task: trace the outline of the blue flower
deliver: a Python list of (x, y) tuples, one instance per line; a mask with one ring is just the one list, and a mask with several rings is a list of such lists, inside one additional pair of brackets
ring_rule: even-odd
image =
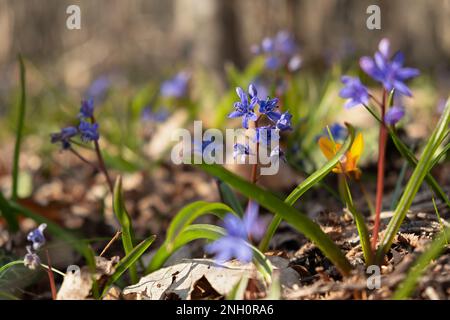
[(30, 268), (28, 269), (34, 270), (41, 265), (41, 261), (38, 255), (32, 251), (30, 246), (28, 246), (26, 247), (27, 253), (24, 257), (24, 261), (23, 262), (25, 267)]
[(165, 97), (182, 98), (187, 94), (188, 84), (190, 76), (187, 72), (180, 72), (173, 77), (173, 78), (162, 83), (160, 90), (162, 96)]
[(224, 219), (224, 227), (227, 233), (225, 236), (206, 246), (206, 253), (215, 254), (215, 259), (220, 262), (223, 262), (229, 260), (233, 257), (243, 262), (250, 262), (252, 258), (252, 250), (248, 243), (249, 237), (256, 240), (260, 239), (263, 235), (265, 231), (265, 227), (258, 218), (259, 205), (255, 201), (250, 201), (243, 219), (241, 219), (232, 214), (226, 215)]
[(248, 121), (256, 121), (257, 117), (254, 111), (254, 107), (258, 102), (257, 91), (254, 85), (250, 83), (249, 89), (250, 99), (250, 103), (247, 95), (242, 88), (238, 87), (236, 89), (237, 94), (241, 100), (239, 102), (235, 102), (234, 105), (235, 110), (228, 115), (229, 118), (233, 118), (242, 117), (242, 126), (248, 130)]
[(239, 143), (235, 143), (233, 147), (233, 158), (235, 159), (238, 157), (240, 157), (241, 161), (244, 161), (246, 156), (250, 154), (250, 150), (249, 145), (244, 145)]
[(264, 54), (266, 59), (266, 68), (270, 70), (276, 70), (283, 67), (287, 67), (288, 70), (292, 72), (297, 70), (301, 67), (302, 61), (301, 57), (297, 54), (298, 50), (298, 46), (292, 34), (286, 31), (280, 31), (272, 38), (267, 37), (262, 40), (260, 48), (257, 46), (252, 46), (252, 51), (256, 54)]
[(277, 130), (283, 131), (292, 129), (291, 126), (291, 121), (292, 115), (287, 111), (282, 114), (281, 115), (279, 119), (276, 123), (275, 125)]
[(61, 129), (61, 131), (57, 133), (53, 133), (50, 135), (51, 139), (51, 143), (56, 143), (61, 142), (62, 144), (62, 148), (65, 150), (71, 148), (70, 139), (78, 134), (78, 129), (72, 126), (70, 126), (65, 128)]
[(79, 116), (81, 118), (89, 118), (93, 117), (94, 107), (94, 102), (92, 98), (89, 99), (85, 100), (84, 99), (81, 103), (80, 111)]
[(277, 122), (280, 118), (281, 114), (277, 111), (275, 111), (278, 107), (277, 105), (279, 100), (276, 98), (270, 99), (268, 96), (266, 100), (259, 100), (259, 112), (266, 115), (268, 118), (274, 122)]
[[(334, 140), (341, 140), (345, 139), (347, 132), (347, 128), (338, 123), (333, 123), (330, 127), (329, 125), (329, 129)], [(324, 131), (324, 135), (328, 137), (329, 136), (328, 131), (325, 127)]]
[(357, 77), (344, 76), (340, 78), (342, 82), (345, 86), (341, 90), (339, 94), (341, 98), (348, 99), (345, 104), (345, 108), (350, 108), (362, 104), (368, 104), (369, 100), (369, 95), (367, 87), (365, 87)]
[(78, 128), (80, 132), (82, 141), (87, 142), (93, 141), (97, 141), (99, 139), (99, 135), (98, 128), (99, 127), (98, 123), (91, 124), (91, 123), (82, 120), (80, 123)]
[(279, 132), (272, 126), (262, 126), (264, 127), (260, 127), (256, 128), (256, 142), (260, 143), (267, 146), (271, 144), (272, 139), (279, 139)]
[(405, 83), (405, 81), (419, 75), (420, 74), (419, 69), (403, 67), (404, 61), (404, 55), (400, 52), (396, 53), (391, 61), (390, 52), (390, 43), (388, 39), (385, 38), (380, 41), (378, 49), (373, 58), (365, 56), (360, 59), (360, 66), (367, 74), (375, 80), (383, 84), (384, 88), (389, 92), (394, 89), (400, 93), (407, 96), (411, 96), (412, 94), (410, 90)]
[(32, 230), (28, 233), (27, 238), (28, 241), (32, 242), (32, 246), (34, 250), (37, 250), (42, 247), (45, 243), (45, 238), (43, 233), (45, 229), (48, 226), (44, 223), (38, 226), (38, 228)]
[(102, 99), (105, 95), (108, 89), (110, 88), (111, 84), (109, 77), (105, 76), (101, 76), (97, 78), (96, 78), (89, 87), (86, 91), (86, 96), (95, 99)]
[(392, 106), (387, 112), (385, 115), (384, 119), (387, 124), (389, 125), (393, 125), (395, 124), (403, 118), (405, 114), (405, 111), (403, 107), (399, 106)]
[(141, 113), (141, 120), (144, 121), (155, 122), (159, 123), (163, 122), (168, 119), (168, 118), (170, 114), (168, 110), (167, 109), (163, 107), (159, 108), (159, 110), (155, 111), (153, 111), (151, 106), (147, 106), (149, 107), (145, 107)]

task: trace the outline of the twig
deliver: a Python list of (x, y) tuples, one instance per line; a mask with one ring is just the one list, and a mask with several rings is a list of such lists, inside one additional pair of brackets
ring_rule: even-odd
[(122, 232), (120, 230), (118, 231), (117, 231), (113, 237), (107, 244), (102, 251), (99, 256), (103, 256), (105, 253), (116, 240), (121, 236)]

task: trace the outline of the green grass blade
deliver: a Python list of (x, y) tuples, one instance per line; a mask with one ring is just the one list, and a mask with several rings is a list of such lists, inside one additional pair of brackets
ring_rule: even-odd
[(371, 265), (373, 262), (373, 252), (371, 246), (369, 233), (363, 216), (354, 206), (351, 194), (350, 189), (344, 175), (339, 178), (339, 185), (341, 196), (344, 200), (346, 202), (347, 208), (351, 213), (355, 221), (358, 233), (366, 264), (367, 265)]
[(120, 261), (116, 266), (115, 271), (111, 276), (106, 283), (101, 296), (102, 298), (106, 294), (110, 287), (121, 277), (124, 272), (132, 266), (134, 266), (136, 262), (155, 240), (156, 236), (153, 235), (148, 238), (144, 240), (135, 247), (134, 247), (132, 251), (123, 258)]
[[(194, 224), (186, 227), (176, 238), (172, 245), (168, 246), (166, 242), (160, 247), (147, 268), (146, 273), (152, 272), (161, 268), (167, 259), (177, 250), (188, 243), (200, 239), (205, 239), (214, 241), (226, 235), (226, 231), (222, 228), (217, 226), (205, 224)], [(258, 269), (266, 280), (270, 280), (272, 272), (272, 266), (266, 257), (255, 247), (249, 244), (248, 245), (252, 248), (253, 254), (253, 260)]]
[(18, 58), (20, 70), (20, 99), (18, 109), (18, 118), (16, 132), (16, 139), (15, 143), (13, 163), (12, 176), (12, 199), (16, 201), (18, 194), (18, 190), (20, 150), (22, 141), (24, 124), (25, 119), (26, 105), (26, 72), (23, 59), (20, 54)]
[(309, 239), (315, 243), (322, 251), (336, 266), (343, 274), (347, 275), (351, 269), (351, 265), (339, 248), (322, 230), (319, 226), (305, 215), (299, 212), (269, 192), (255, 185), (232, 173), (221, 166), (215, 165), (200, 164), (198, 166), (211, 175), (217, 177), (226, 182), (247, 197), (251, 198), (270, 211), (278, 215), (289, 223), (297, 230), (305, 235)]
[(233, 191), (226, 183), (222, 181), (218, 181), (219, 189), (222, 198), (224, 203), (228, 205), (242, 218), (244, 215), (244, 210), (236, 195)]
[[(408, 162), (412, 168), (416, 168), (418, 161), (412, 152), (399, 138), (390, 128), (389, 132), (394, 144), (399, 152)], [(446, 194), (439, 185), (432, 175), (428, 171), (425, 180), (429, 186), (441, 200), (445, 202), (450, 209), (450, 201)], [(437, 163), (439, 161), (432, 161), (431, 167)]]
[(168, 244), (172, 243), (180, 232), (200, 216), (211, 213), (219, 217), (219, 218), (223, 218), (227, 213), (234, 213), (234, 211), (228, 206), (222, 203), (213, 203), (202, 201), (197, 201), (186, 206), (181, 209), (176, 215), (171, 222), (167, 232), (166, 240)]
[(6, 272), (9, 268), (10, 268), (16, 265), (23, 265), (24, 263), (24, 261), (22, 260), (14, 260), (16, 261), (12, 261), (2, 266), (0, 266), (0, 279), (5, 271)]
[[(341, 157), (348, 151), (353, 143), (354, 138), (355, 134), (354, 128), (348, 125), (349, 135), (344, 144), (337, 154), (320, 169), (316, 171), (312, 174), (294, 189), (288, 196), (285, 200), (285, 203), (290, 206), (293, 206), (296, 201), (307, 191), (316, 184), (320, 182), (336, 165)], [(275, 215), (268, 227), (267, 231), (261, 242), (259, 246), (260, 250), (264, 252), (268, 249), (270, 242), (278, 227), (282, 220), (281, 216)]]
[[(116, 180), (114, 189), (113, 202), (113, 209), (116, 216), (121, 226), (122, 235), (121, 235), (123, 247), (126, 256), (132, 252), (134, 246), (133, 243), (133, 236), (131, 224), (131, 219), (126, 209), (123, 199), (122, 184), (122, 180), (120, 176)], [(132, 265), (129, 270), (131, 280), (134, 284), (138, 280), (137, 275), (137, 270), (135, 265)]]
[(426, 270), (432, 260), (436, 259), (442, 251), (447, 242), (450, 238), (450, 228), (447, 228), (440, 233), (432, 242), (429, 247), (420, 255), (411, 268), (406, 277), (398, 287), (393, 296), (392, 299), (397, 300), (401, 300), (409, 298), (414, 291), (421, 276)]
[(405, 188), (405, 190), (388, 225), (379, 247), (377, 254), (377, 262), (381, 261), (384, 255), (390, 248), (395, 236), (396, 235), (405, 216), (410, 207), (413, 200), (423, 181), (430, 170), (434, 155), (445, 134), (450, 123), (450, 100), (448, 100), (445, 109), (422, 154)]
[[(405, 145), (397, 135), (395, 131), (390, 127), (388, 127), (389, 134), (394, 143), (397, 149), (404, 159), (406, 159), (412, 168), (416, 168), (418, 161), (411, 150)], [(425, 178), (426, 182), (439, 198), (446, 203), (450, 209), (450, 201), (446, 194), (439, 185), (432, 175), (428, 172)], [(380, 124), (381, 122), (380, 118), (370, 107), (366, 106), (365, 107), (374, 117)], [(431, 167), (438, 163), (443, 154), (443, 152), (434, 158)], [(447, 146), (443, 149), (448, 152)], [(447, 132), (443, 137), (447, 135)], [(447, 100), (447, 104), (449, 103)]]
[(19, 228), (18, 221), (17, 221), (15, 212), (12, 209), (8, 201), (0, 191), (0, 211), (1, 215), (6, 221), (8, 225), (9, 230), (13, 232), (16, 232)]

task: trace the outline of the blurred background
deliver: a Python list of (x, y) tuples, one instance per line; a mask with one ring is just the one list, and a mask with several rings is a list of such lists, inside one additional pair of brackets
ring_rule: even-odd
[[(250, 48), (264, 37), (272, 35), (280, 30), (287, 30), (293, 33), (301, 47), (304, 60), (315, 63), (372, 52), (381, 37), (388, 35), (397, 48), (407, 51), (408, 63), (429, 69), (441, 78), (448, 78), (450, 63), (450, 0), (421, 1), (413, 0), (380, 1), (372, 0), (213, 0), (131, 0), (127, 1), (111, 0), (80, 1), (72, 0), (0, 0), (0, 68), (2, 87), (19, 51), (40, 68), (52, 74), (52, 79), (73, 88), (85, 88), (96, 75), (108, 72), (120, 72), (130, 76), (133, 81), (155, 78), (171, 72), (178, 66), (189, 64), (197, 64), (220, 76), (224, 76), (224, 61), (231, 61), (242, 68), (252, 56)], [(81, 7), (82, 29), (73, 31), (66, 28), (66, 8), (73, 3)], [(366, 25), (366, 9), (372, 3), (381, 7), (382, 30), (367, 30)]]

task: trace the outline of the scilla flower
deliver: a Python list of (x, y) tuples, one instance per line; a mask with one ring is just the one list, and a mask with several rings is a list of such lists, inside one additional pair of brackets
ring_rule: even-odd
[(345, 76), (341, 76), (341, 80), (344, 85), (339, 94), (341, 98), (347, 99), (345, 104), (345, 108), (350, 108), (359, 105), (364, 104), (368, 104), (369, 100), (369, 96), (368, 89), (361, 82), (359, 78), (355, 77)]
[(245, 161), (246, 156), (250, 154), (250, 149), (248, 144), (244, 145), (245, 144), (235, 143), (233, 147), (233, 158), (236, 159), (236, 158), (240, 159), (241, 162)]
[(28, 246), (26, 247), (27, 253), (24, 257), (24, 262), (23, 262), (25, 266), (26, 267), (32, 270), (35, 270), (41, 263), (41, 261), (38, 255), (32, 251), (30, 246)]
[(405, 111), (403, 107), (399, 106), (392, 106), (387, 112), (384, 118), (385, 122), (389, 125), (393, 125), (395, 124), (403, 118), (405, 114)]
[(188, 88), (188, 84), (190, 77), (189, 73), (185, 72), (180, 72), (173, 77), (173, 78), (162, 83), (160, 90), (162, 96), (170, 98), (181, 98), (186, 96)]
[(240, 99), (240, 101), (234, 103), (235, 110), (228, 115), (229, 118), (235, 118), (242, 117), (242, 126), (248, 130), (248, 121), (257, 121), (257, 117), (254, 112), (254, 108), (258, 101), (257, 93), (256, 89), (253, 84), (250, 84), (249, 88), (250, 102), (246, 92), (240, 87), (236, 88), (237, 95)]
[(81, 139), (85, 142), (95, 141), (99, 139), (98, 127), (99, 127), (98, 123), (94, 123), (94, 124), (81, 120), (78, 128), (79, 130), (81, 135)]
[(30, 231), (27, 236), (27, 240), (31, 242), (32, 242), (32, 247), (35, 251), (42, 247), (45, 243), (45, 238), (43, 233), (47, 226), (44, 222), (43, 224), (40, 224), (37, 228)]
[(82, 101), (80, 109), (79, 117), (82, 118), (90, 118), (93, 116), (94, 108), (94, 102), (92, 98), (85, 100)]
[(265, 227), (261, 221), (258, 218), (259, 205), (254, 201), (250, 201), (243, 219), (231, 214), (226, 215), (224, 219), (224, 227), (226, 231), (226, 235), (223, 237), (206, 246), (206, 252), (215, 255), (215, 259), (219, 262), (224, 262), (234, 257), (235, 258), (242, 262), (250, 262), (253, 256), (251, 247), (248, 245), (249, 238), (256, 240), (260, 240), (265, 231)]
[(51, 139), (51, 143), (56, 143), (60, 142), (62, 144), (62, 148), (65, 150), (70, 148), (71, 144), (70, 143), (70, 139), (74, 137), (78, 134), (78, 129), (75, 127), (70, 126), (65, 128), (61, 129), (61, 131), (57, 133), (53, 133), (50, 135)]
[(404, 95), (411, 96), (412, 94), (410, 90), (405, 83), (406, 80), (413, 78), (419, 75), (420, 71), (414, 68), (403, 67), (404, 61), (404, 54), (398, 51), (391, 59), (390, 48), (390, 43), (388, 39), (384, 38), (379, 43), (378, 49), (373, 58), (365, 56), (360, 59), (360, 66), (367, 74), (375, 80), (383, 84), (384, 88), (389, 92), (393, 89)]

